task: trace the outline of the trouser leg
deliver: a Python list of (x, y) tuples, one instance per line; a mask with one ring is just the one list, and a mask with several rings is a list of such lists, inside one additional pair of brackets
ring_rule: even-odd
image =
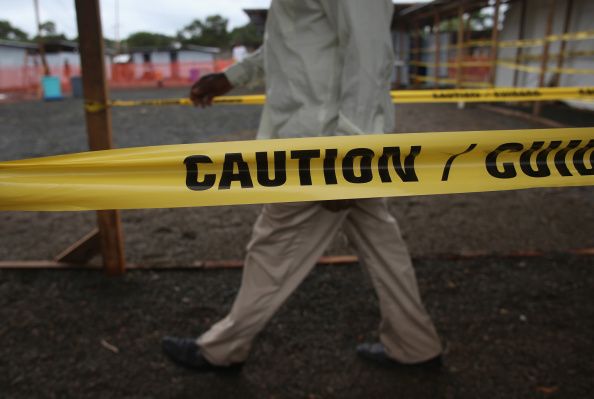
[(197, 342), (206, 358), (214, 364), (223, 365), (244, 361), (248, 356), (253, 340), (276, 311), (306, 276), (335, 235), (346, 215), (346, 211), (335, 213), (326, 211), (317, 203), (308, 203), (274, 204), (265, 205), (254, 227), (251, 241), (248, 245), (241, 286), (230, 313), (199, 338)]
[(386, 348), (390, 356), (403, 363), (422, 362), (440, 354), (442, 350), (440, 341), (431, 320), (424, 307), (420, 298), (415, 274), (408, 251), (395, 218), (388, 212), (386, 199), (366, 199), (357, 201), (350, 211), (344, 225), (349, 240), (356, 246), (361, 262), (367, 269), (377, 293), (382, 317), (379, 330), (380, 340)]

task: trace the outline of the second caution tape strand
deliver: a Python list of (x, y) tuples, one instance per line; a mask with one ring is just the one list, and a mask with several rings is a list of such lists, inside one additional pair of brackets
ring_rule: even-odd
[[(463, 101), (468, 102), (494, 102), (517, 101), (544, 101), (568, 99), (585, 100), (594, 100), (594, 87), (562, 87), (558, 88), (508, 88), (486, 89), (455, 89), (433, 90), (402, 90), (390, 92), (394, 103), (442, 103)], [(185, 106), (193, 105), (189, 98), (173, 98), (171, 99), (124, 100), (112, 100), (106, 104), (111, 107), (158, 106), (180, 105)], [(260, 105), (265, 103), (266, 95), (243, 95), (241, 96), (223, 96), (214, 98), (212, 103), (234, 105), (238, 104), (249, 105)], [(107, 106), (101, 103), (87, 102), (84, 107), (90, 112), (99, 112)]]

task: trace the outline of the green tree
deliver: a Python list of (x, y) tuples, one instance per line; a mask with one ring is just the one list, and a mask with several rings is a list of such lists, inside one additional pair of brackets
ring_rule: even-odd
[(171, 37), (164, 34), (148, 32), (135, 32), (137, 33), (130, 34), (125, 41), (125, 45), (129, 48), (136, 47), (169, 47), (174, 43), (175, 39)]
[(182, 44), (191, 44), (216, 47), (228, 47), (230, 43), (230, 35), (227, 29), (228, 21), (229, 20), (219, 15), (208, 16), (204, 21), (197, 18), (178, 32), (177, 37)]
[(16, 27), (12, 26), (8, 20), (0, 20), (0, 39), (9, 40), (14, 40), (27, 41), (28, 37), (27, 33)]
[(45, 37), (46, 36), (52, 36), (56, 35), (56, 24), (52, 21), (47, 21), (40, 24), (39, 27), (40, 34)]
[(238, 45), (240, 44), (249, 47), (255, 48), (260, 47), (263, 41), (263, 34), (253, 25), (249, 23), (243, 26), (235, 28), (230, 34), (231, 38), (231, 45)]
[[(51, 21), (46, 21), (41, 23), (39, 27), (39, 31), (44, 42), (49, 42), (54, 41), (67, 40), (67, 37), (62, 33), (57, 33), (57, 28), (55, 22)], [(33, 38), (36, 42), (39, 38), (38, 34)]]

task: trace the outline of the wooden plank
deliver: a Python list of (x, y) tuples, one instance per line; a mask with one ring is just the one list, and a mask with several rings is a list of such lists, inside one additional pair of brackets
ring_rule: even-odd
[(14, 261), (0, 261), (0, 269), (93, 269), (97, 268), (96, 266), (84, 264), (76, 264), (72, 263), (60, 262), (53, 260), (38, 260), (22, 261), (16, 260)]
[[(17, 270), (79, 270), (100, 269), (98, 265), (75, 264), (46, 260), (32, 260), (30, 261), (0, 261), (0, 269)], [(178, 270), (201, 269), (238, 269), (243, 267), (243, 261), (237, 260), (221, 260), (219, 261), (198, 261), (190, 264), (174, 265), (163, 264), (153, 265), (131, 264), (126, 265), (128, 270)], [(479, 250), (473, 251), (462, 251), (458, 253), (440, 253), (428, 256), (414, 257), (413, 260), (436, 259), (461, 259), (483, 257), (505, 258), (512, 257), (527, 257), (544, 256), (552, 253), (550, 252), (529, 250), (519, 250), (506, 253), (497, 253)], [(350, 265), (359, 261), (356, 256), (348, 255), (339, 256), (321, 257), (317, 263), (322, 266), (345, 265)], [(568, 249), (561, 252), (553, 252), (556, 254), (563, 253), (582, 256), (594, 256), (594, 248), (578, 248), (576, 249)]]
[(41, 31), (41, 24), (39, 14), (39, 4), (38, 0), (34, 0), (34, 7), (35, 15), (37, 30), (37, 42), (40, 58), (43, 66), (44, 76), (50, 76), (50, 70), (48, 65), (46, 56), (45, 51), (45, 45)]
[[(527, 0), (522, 0), (521, 5), (520, 24), (519, 29), (518, 40), (523, 40), (525, 37), (525, 25), (527, 4)], [(516, 49), (515, 63), (518, 64), (520, 63), (523, 53), (523, 47), (519, 46)], [(513, 83), (513, 87), (517, 87), (518, 83), (518, 79), (520, 71), (516, 68), (514, 71)]]
[[(411, 56), (415, 61), (420, 62), (422, 57), (421, 48), (421, 34), (418, 22), (416, 20), (413, 25), (414, 39), (414, 48), (416, 49), (416, 53)], [(413, 84), (413, 88), (417, 89), (419, 87), (420, 79), (418, 78), (420, 69), (418, 63), (413, 64), (413, 73), (414, 79)]]
[[(557, 62), (557, 71), (551, 80), (550, 86), (559, 86), (561, 74), (559, 71), (563, 67), (565, 59), (564, 55), (567, 47), (567, 41), (563, 39), (561, 42)], [(563, 28), (563, 34), (568, 34), (570, 25), (573, 7), (573, 0), (567, 0), (565, 18)]]
[(461, 87), (462, 79), (462, 59), (463, 55), (464, 29), (464, 9), (461, 5), (458, 9), (458, 27), (456, 47), (456, 87), (459, 88)]
[[(85, 102), (93, 102), (105, 104), (108, 99), (108, 90), (106, 80), (103, 36), (101, 28), (99, 0), (75, 0), (79, 38), (79, 49), (81, 56), (82, 77)], [(97, 211), (97, 218), (100, 235), (104, 269), (109, 274), (115, 275), (122, 274), (125, 269), (123, 238), (119, 213), (117, 210)], [(90, 150), (102, 150), (112, 148), (111, 113), (110, 108), (106, 107), (98, 112), (91, 113), (86, 110), (86, 122)]]
[(436, 13), (434, 17), (434, 24), (433, 22), (434, 28), (435, 46), (434, 67), (435, 71), (434, 72), (434, 76), (435, 80), (434, 84), (434, 88), (437, 89), (439, 88), (440, 66), (441, 47), (440, 32), (440, 18), (439, 13)]
[[(399, 26), (400, 27), (398, 32), (399, 40), (399, 57), (400, 61), (404, 64), (405, 56), (405, 35), (406, 31), (404, 23), (400, 23)], [(402, 64), (397, 70), (396, 83), (396, 89), (399, 89), (403, 83), (404, 67)]]
[(500, 4), (500, 0), (496, 0), (494, 5), (493, 24), (491, 39), (491, 52), (490, 56), (491, 60), (490, 81), (491, 87), (495, 87), (496, 80), (497, 64), (498, 53), (499, 37), (499, 20)]
[[(548, 65), (549, 57), (550, 42), (546, 40), (543, 47), (543, 51), (541, 63), (538, 83), (538, 87), (544, 87), (546, 74)], [(545, 37), (551, 36), (552, 32), (553, 23), (556, 6), (556, 0), (550, 0), (549, 5), (549, 10), (545, 32)], [(537, 116), (540, 115), (540, 112), (542, 105), (540, 102), (535, 102), (533, 105), (533, 115)]]
[(63, 263), (86, 263), (94, 256), (100, 252), (101, 245), (100, 240), (100, 236), (98, 228), (95, 228), (81, 239), (60, 253), (55, 259), (55, 261)]

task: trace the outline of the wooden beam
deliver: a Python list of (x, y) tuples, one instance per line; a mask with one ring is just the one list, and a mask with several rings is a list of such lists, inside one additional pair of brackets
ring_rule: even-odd
[[(214, 261), (198, 261), (187, 264), (160, 264), (156, 265), (128, 264), (126, 269), (133, 270), (161, 270), (216, 269), (238, 269), (243, 267), (243, 260), (216, 260)], [(536, 251), (529, 249), (527, 250), (520, 250), (504, 253), (495, 253), (481, 250), (473, 251), (462, 251), (458, 253), (439, 253), (427, 256), (414, 257), (415, 260), (432, 259), (458, 259), (482, 257), (494, 257), (499, 258), (545, 256), (551, 254), (551, 252)], [(25, 270), (29, 269), (56, 270), (86, 270), (98, 268), (98, 265), (90, 265), (72, 264), (46, 260), (34, 260), (30, 261), (0, 261), (0, 269)], [(343, 265), (348, 265), (359, 262), (357, 256), (348, 255), (337, 256), (321, 257), (316, 264), (322, 266)], [(594, 256), (594, 248), (577, 248), (575, 249), (568, 249), (561, 252), (555, 252), (555, 254), (562, 253), (583, 256)]]
[(405, 63), (404, 61), (405, 53), (404, 49), (405, 43), (405, 34), (406, 30), (403, 23), (399, 23), (400, 30), (398, 31), (399, 41), (399, 58), (402, 63), (399, 68), (397, 68), (396, 84), (396, 88), (400, 88), (403, 81), (404, 67)]
[[(538, 87), (544, 87), (545, 79), (548, 65), (549, 57), (550, 42), (546, 39), (543, 47), (543, 51), (540, 70), (538, 83)], [(556, 6), (556, 0), (549, 0), (549, 10), (545, 32), (545, 38), (552, 34), (553, 23)], [(540, 112), (542, 105), (540, 102), (535, 102), (533, 106), (533, 115), (538, 116)]]
[(464, 37), (464, 9), (462, 5), (458, 9), (458, 27), (456, 47), (457, 48), (456, 59), (456, 87), (459, 88), (461, 87), (462, 79), (462, 64)]
[(435, 49), (434, 66), (435, 71), (434, 72), (435, 77), (434, 87), (435, 89), (439, 88), (440, 66), (441, 46), (440, 33), (440, 18), (439, 13), (435, 13), (433, 25), (434, 25)]
[[(567, 40), (563, 39), (560, 46), (557, 62), (557, 70), (551, 80), (550, 86), (559, 86), (561, 73), (558, 71), (563, 67), (565, 59), (564, 55), (567, 47)], [(573, 7), (573, 0), (567, 0), (565, 18), (563, 28), (563, 34), (567, 34), (570, 26)]]
[[(527, 4), (527, 0), (521, 0), (520, 23), (519, 29), (518, 40), (523, 40), (525, 37), (525, 25)], [(520, 64), (523, 53), (523, 47), (519, 46), (516, 49), (515, 63)], [(513, 83), (513, 87), (517, 87), (518, 84), (519, 70), (515, 68), (514, 72)]]
[(60, 262), (53, 260), (36, 260), (22, 261), (17, 260), (13, 261), (0, 261), (0, 269), (16, 269), (20, 270), (25, 269), (66, 269), (64, 270), (73, 269), (94, 269), (97, 267), (92, 265)]
[(34, 6), (35, 16), (37, 28), (37, 43), (40, 56), (43, 68), (44, 73), (45, 77), (50, 75), (50, 70), (48, 65), (46, 56), (45, 51), (45, 46), (43, 38), (41, 31), (41, 24), (39, 14), (39, 5), (38, 0), (34, 0)]
[[(85, 102), (107, 103), (108, 97), (105, 68), (104, 47), (100, 17), (99, 0), (75, 0), (79, 38), (79, 49), (81, 57), (82, 77)], [(117, 210), (97, 211), (97, 215), (104, 269), (109, 274), (115, 275), (122, 274), (125, 269), (123, 238), (119, 213)], [(86, 122), (90, 150), (102, 150), (112, 148), (111, 113), (110, 108), (106, 107), (98, 112), (86, 112)]]
[(419, 69), (420, 69), (418, 64), (421, 60), (421, 35), (419, 25), (416, 20), (413, 25), (413, 30), (415, 35), (414, 38), (414, 46), (416, 50), (416, 54), (413, 55), (416, 62), (413, 66), (413, 76), (414, 74), (413, 88), (418, 89), (420, 81), (418, 78), (419, 74)]
[(85, 236), (60, 253), (55, 259), (56, 262), (69, 263), (86, 263), (94, 256), (100, 252), (101, 244), (99, 230), (95, 228)]
[(496, 82), (497, 62), (498, 55), (499, 35), (499, 20), (500, 4), (500, 0), (496, 0), (494, 5), (493, 24), (492, 32), (491, 37), (491, 52), (490, 56), (491, 60), (490, 79), (490, 83), (493, 88)]

